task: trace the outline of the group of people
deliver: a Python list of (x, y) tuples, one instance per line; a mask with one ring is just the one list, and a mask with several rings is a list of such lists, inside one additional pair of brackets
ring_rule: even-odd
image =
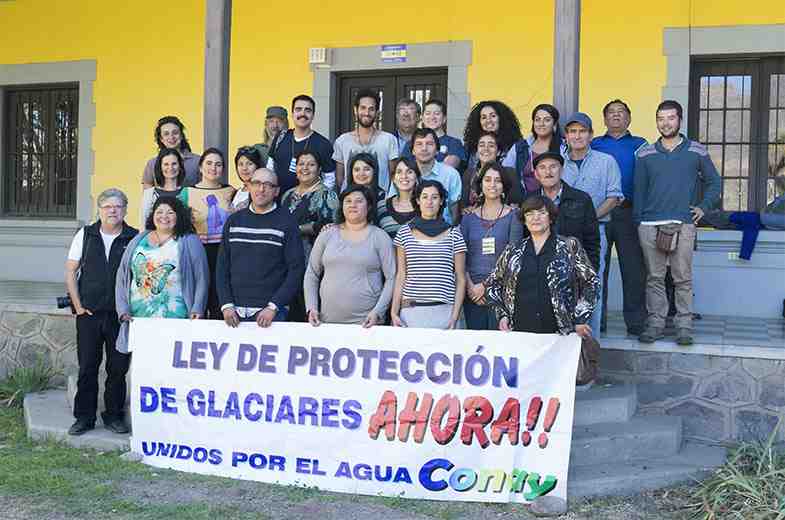
[(629, 133), (631, 110), (622, 100), (613, 100), (602, 109), (607, 133), (595, 138), (592, 119), (580, 111), (563, 120), (554, 105), (540, 104), (531, 113), (531, 134), (524, 138), (517, 115), (502, 101), (483, 101), (472, 107), (462, 139), (446, 134), (447, 106), (439, 100), (429, 100), (422, 107), (410, 98), (398, 101), (396, 133), (379, 130), (380, 97), (373, 90), (360, 90), (354, 101), (355, 129), (331, 141), (312, 129), (317, 104), (309, 95), (298, 95), (291, 101), (292, 129), (286, 107), (268, 107), (263, 142), (237, 149), (234, 160), (238, 189), (226, 183), (224, 151), (211, 147), (198, 156), (191, 151), (182, 122), (172, 115), (160, 119), (153, 133), (160, 152), (144, 167), (141, 218), (144, 230), (140, 232), (126, 224), (127, 197), (116, 188), (98, 196), (99, 220), (76, 233), (66, 264), (66, 282), (76, 316), (80, 371), (71, 434), (78, 435), (95, 427), (98, 368), (105, 348), (107, 362), (104, 425), (113, 432), (128, 432), (122, 417), (128, 361), (128, 323), (137, 317), (223, 320), (231, 328), (248, 321), (265, 328), (275, 321), (348, 324), (577, 334), (586, 340), (599, 338), (610, 249), (615, 244), (621, 268), (626, 326), (642, 343), (661, 339), (668, 310), (663, 278), (669, 265), (676, 289), (677, 343), (692, 344), (691, 260), (697, 220), (719, 200), (719, 177), (704, 147), (679, 133), (683, 109), (676, 101), (663, 101), (655, 116), (661, 137), (653, 145)]

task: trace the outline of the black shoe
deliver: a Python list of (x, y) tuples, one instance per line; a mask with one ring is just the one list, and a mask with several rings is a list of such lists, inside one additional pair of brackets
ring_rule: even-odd
[(639, 336), (643, 333), (644, 329), (643, 327), (639, 326), (635, 326), (627, 328), (627, 331), (628, 335), (633, 336)]
[(77, 419), (69, 429), (67, 434), (74, 436), (78, 436), (83, 434), (89, 431), (94, 429), (94, 423), (83, 419)]
[(129, 429), (125, 423), (122, 419), (115, 419), (111, 420), (104, 424), (104, 428), (114, 433), (121, 434), (129, 434)]

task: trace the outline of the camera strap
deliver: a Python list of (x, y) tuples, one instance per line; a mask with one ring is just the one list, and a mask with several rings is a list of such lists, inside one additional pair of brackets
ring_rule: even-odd
[(78, 283), (79, 278), (80, 279), (83, 267), (85, 264), (85, 256), (88, 250), (88, 243), (87, 230), (88, 226), (86, 225), (82, 228), (83, 236), (82, 252), (79, 263), (79, 268), (76, 274), (76, 279)]

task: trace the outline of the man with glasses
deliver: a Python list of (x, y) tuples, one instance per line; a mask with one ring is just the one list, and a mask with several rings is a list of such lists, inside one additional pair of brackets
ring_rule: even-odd
[(120, 325), (115, 308), (115, 277), (127, 245), (139, 231), (124, 222), (128, 203), (126, 195), (118, 189), (107, 189), (97, 197), (99, 220), (79, 230), (72, 241), (65, 267), (65, 282), (76, 318), (77, 340), (77, 353), (79, 372), (73, 412), (76, 420), (69, 430), (69, 435), (81, 435), (94, 428), (98, 401), (98, 374), (104, 351), (106, 355), (105, 369), (107, 374), (104, 395), (105, 411), (101, 414), (105, 429), (121, 434), (129, 432), (124, 420), (124, 409), (126, 398), (126, 375), (129, 365), (130, 356), (116, 351), (115, 344)]
[[(629, 131), (631, 120), (631, 112), (628, 105), (620, 99), (615, 99), (604, 105), (603, 114), (607, 131), (605, 135), (596, 137), (591, 141), (591, 149), (611, 155), (616, 161), (620, 170), (622, 191), (624, 195), (623, 201), (610, 211), (610, 220), (605, 226), (607, 245), (604, 260), (604, 273), (599, 273), (603, 278), (603, 286), (607, 288), (609, 271), (611, 249), (616, 245), (623, 289), (623, 313), (628, 333), (637, 336), (641, 334), (646, 320), (645, 293), (646, 274), (641, 247), (632, 217), (633, 209), (632, 204), (633, 200), (635, 153), (648, 143), (644, 138), (632, 135)], [(603, 313), (602, 325), (605, 329), (607, 309), (607, 289), (603, 294)]]
[(241, 321), (255, 321), (261, 327), (268, 327), (274, 321), (285, 321), (288, 313), (288, 306), (301, 287), (305, 268), (304, 252), (297, 222), (287, 209), (279, 206), (275, 203), (280, 190), (278, 179), (275, 173), (264, 167), (254, 172), (249, 183), (250, 205), (230, 215), (225, 224), (216, 267), (216, 282), (219, 301), (225, 322), (231, 327), (237, 327)]
[(291, 107), (294, 127), (279, 134), (271, 145), (266, 167), (275, 172), (279, 180), (279, 193), (284, 193), (297, 184), (295, 157), (301, 152), (306, 150), (314, 153), (319, 163), (325, 186), (332, 188), (335, 184), (335, 162), (332, 157), (334, 152), (333, 146), (327, 138), (312, 129), (312, 125), (315, 115), (315, 100), (308, 95), (302, 94), (293, 98)]
[(402, 156), (402, 151), (409, 146), (412, 137), (415, 129), (417, 128), (421, 118), (422, 110), (419, 103), (409, 98), (402, 98), (397, 102), (396, 116), (397, 128), (394, 134), (398, 141), (399, 153), (400, 151)]

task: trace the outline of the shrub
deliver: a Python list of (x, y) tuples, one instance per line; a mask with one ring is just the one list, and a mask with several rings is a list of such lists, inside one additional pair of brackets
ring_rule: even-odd
[(701, 484), (694, 496), (696, 502), (690, 505), (694, 518), (704, 520), (721, 520), (725, 519), (742, 520), (785, 520), (785, 449), (774, 444), (777, 432), (782, 424), (780, 420), (767, 442), (743, 443), (731, 451), (727, 462), (715, 472), (713, 476)]
[(26, 394), (45, 390), (50, 387), (51, 380), (58, 374), (49, 364), (39, 357), (32, 367), (21, 367), (16, 369), (4, 380), (0, 382), (0, 405), (4, 405), (10, 407), (21, 407), (23, 401)]

